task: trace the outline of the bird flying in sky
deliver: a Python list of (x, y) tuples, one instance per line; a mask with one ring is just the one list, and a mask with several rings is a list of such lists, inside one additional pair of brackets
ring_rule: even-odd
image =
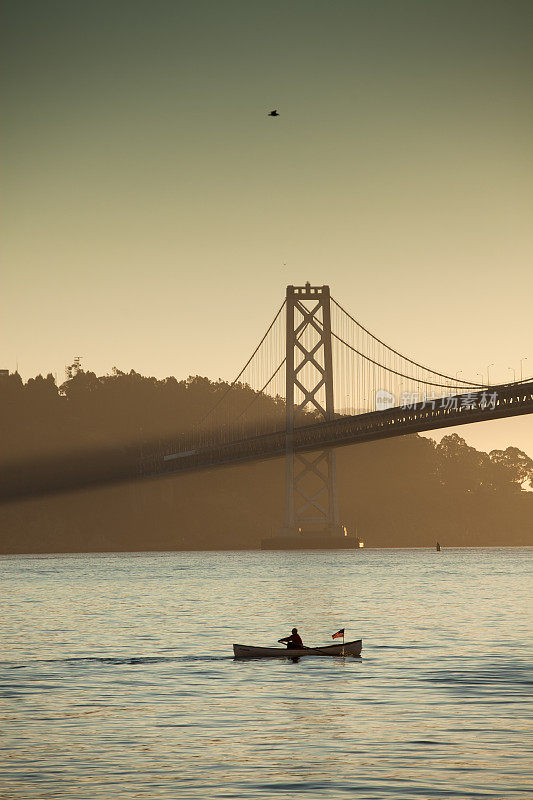
[(279, 116), (277, 109), (273, 109), (268, 115), (274, 117)]

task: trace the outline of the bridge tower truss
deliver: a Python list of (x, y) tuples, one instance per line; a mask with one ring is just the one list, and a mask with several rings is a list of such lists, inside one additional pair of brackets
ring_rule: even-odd
[(320, 422), (334, 419), (333, 370), (331, 332), (330, 295), (329, 286), (313, 287), (307, 282), (304, 287), (288, 286), (286, 297), (286, 505), (285, 532), (291, 534), (321, 533), (336, 535), (345, 533), (339, 524), (335, 459), (335, 452), (332, 448), (302, 455), (294, 450), (294, 432), (296, 423), (309, 424), (303, 417), (303, 411), (312, 411)]

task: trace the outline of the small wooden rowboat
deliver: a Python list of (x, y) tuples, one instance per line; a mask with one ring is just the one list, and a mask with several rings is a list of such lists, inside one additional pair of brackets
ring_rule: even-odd
[(293, 658), (303, 656), (338, 656), (349, 655), (357, 657), (360, 656), (362, 648), (362, 639), (343, 643), (335, 644), (322, 647), (310, 647), (294, 649), (290, 648), (259, 647), (237, 644), (233, 644), (234, 654), (236, 658), (251, 658), (272, 657)]

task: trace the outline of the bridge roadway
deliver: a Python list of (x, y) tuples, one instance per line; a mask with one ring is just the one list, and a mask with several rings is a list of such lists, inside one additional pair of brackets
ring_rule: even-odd
[[(6, 464), (0, 479), (0, 504), (13, 502), (21, 499), (131, 481), (136, 478), (147, 478), (285, 456), (288, 438), (284, 431), (229, 442), (185, 452), (172, 452), (170, 443), (165, 450), (154, 443), (152, 454), (139, 462), (137, 446), (126, 447), (110, 446), (106, 448), (27, 460)], [(533, 413), (533, 380), (517, 384), (509, 384), (454, 398), (419, 403), (409, 408), (396, 408), (350, 416), (340, 416), (331, 421), (296, 429), (294, 433), (294, 450), (301, 452), (317, 450), (465, 424)]]
[[(299, 428), (294, 431), (294, 449), (299, 452), (318, 450), (330, 447), (336, 447), (443, 428), (533, 413), (533, 381), (520, 383), (506, 384), (467, 394), (416, 403), (408, 407), (395, 407), (380, 411), (340, 417), (330, 421)], [(287, 438), (286, 431), (282, 431), (186, 451), (156, 456), (144, 460), (142, 475), (147, 476), (195, 470), (283, 456), (286, 452)]]

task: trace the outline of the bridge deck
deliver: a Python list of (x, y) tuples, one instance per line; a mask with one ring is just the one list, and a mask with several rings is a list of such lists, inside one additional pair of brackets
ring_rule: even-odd
[[(93, 452), (74, 453), (69, 456), (17, 462), (6, 467), (0, 481), (0, 503), (11, 502), (23, 498), (127, 481), (140, 477), (153, 477), (285, 456), (288, 438), (285, 431), (273, 433), (172, 454), (172, 445), (155, 451), (139, 465), (136, 448), (111, 447)], [(296, 429), (294, 433), (294, 448), (300, 452), (317, 450), (472, 423), (533, 413), (533, 380), (524, 383), (493, 387), (485, 391), (456, 397), (456, 407), (446, 398), (428, 403), (419, 403), (410, 408), (395, 408), (352, 416), (339, 417), (331, 421)]]
[[(472, 423), (528, 414), (533, 412), (533, 382), (518, 384), (508, 384), (469, 394), (418, 403), (410, 407), (395, 407), (380, 411), (341, 417), (334, 420), (296, 429), (294, 433), (294, 449), (301, 452), (340, 446)], [(287, 437), (285, 431), (281, 431), (236, 441), (209, 446), (183, 452), (160, 454), (144, 461), (143, 474), (148, 475), (186, 471), (284, 456), (287, 444)]]

